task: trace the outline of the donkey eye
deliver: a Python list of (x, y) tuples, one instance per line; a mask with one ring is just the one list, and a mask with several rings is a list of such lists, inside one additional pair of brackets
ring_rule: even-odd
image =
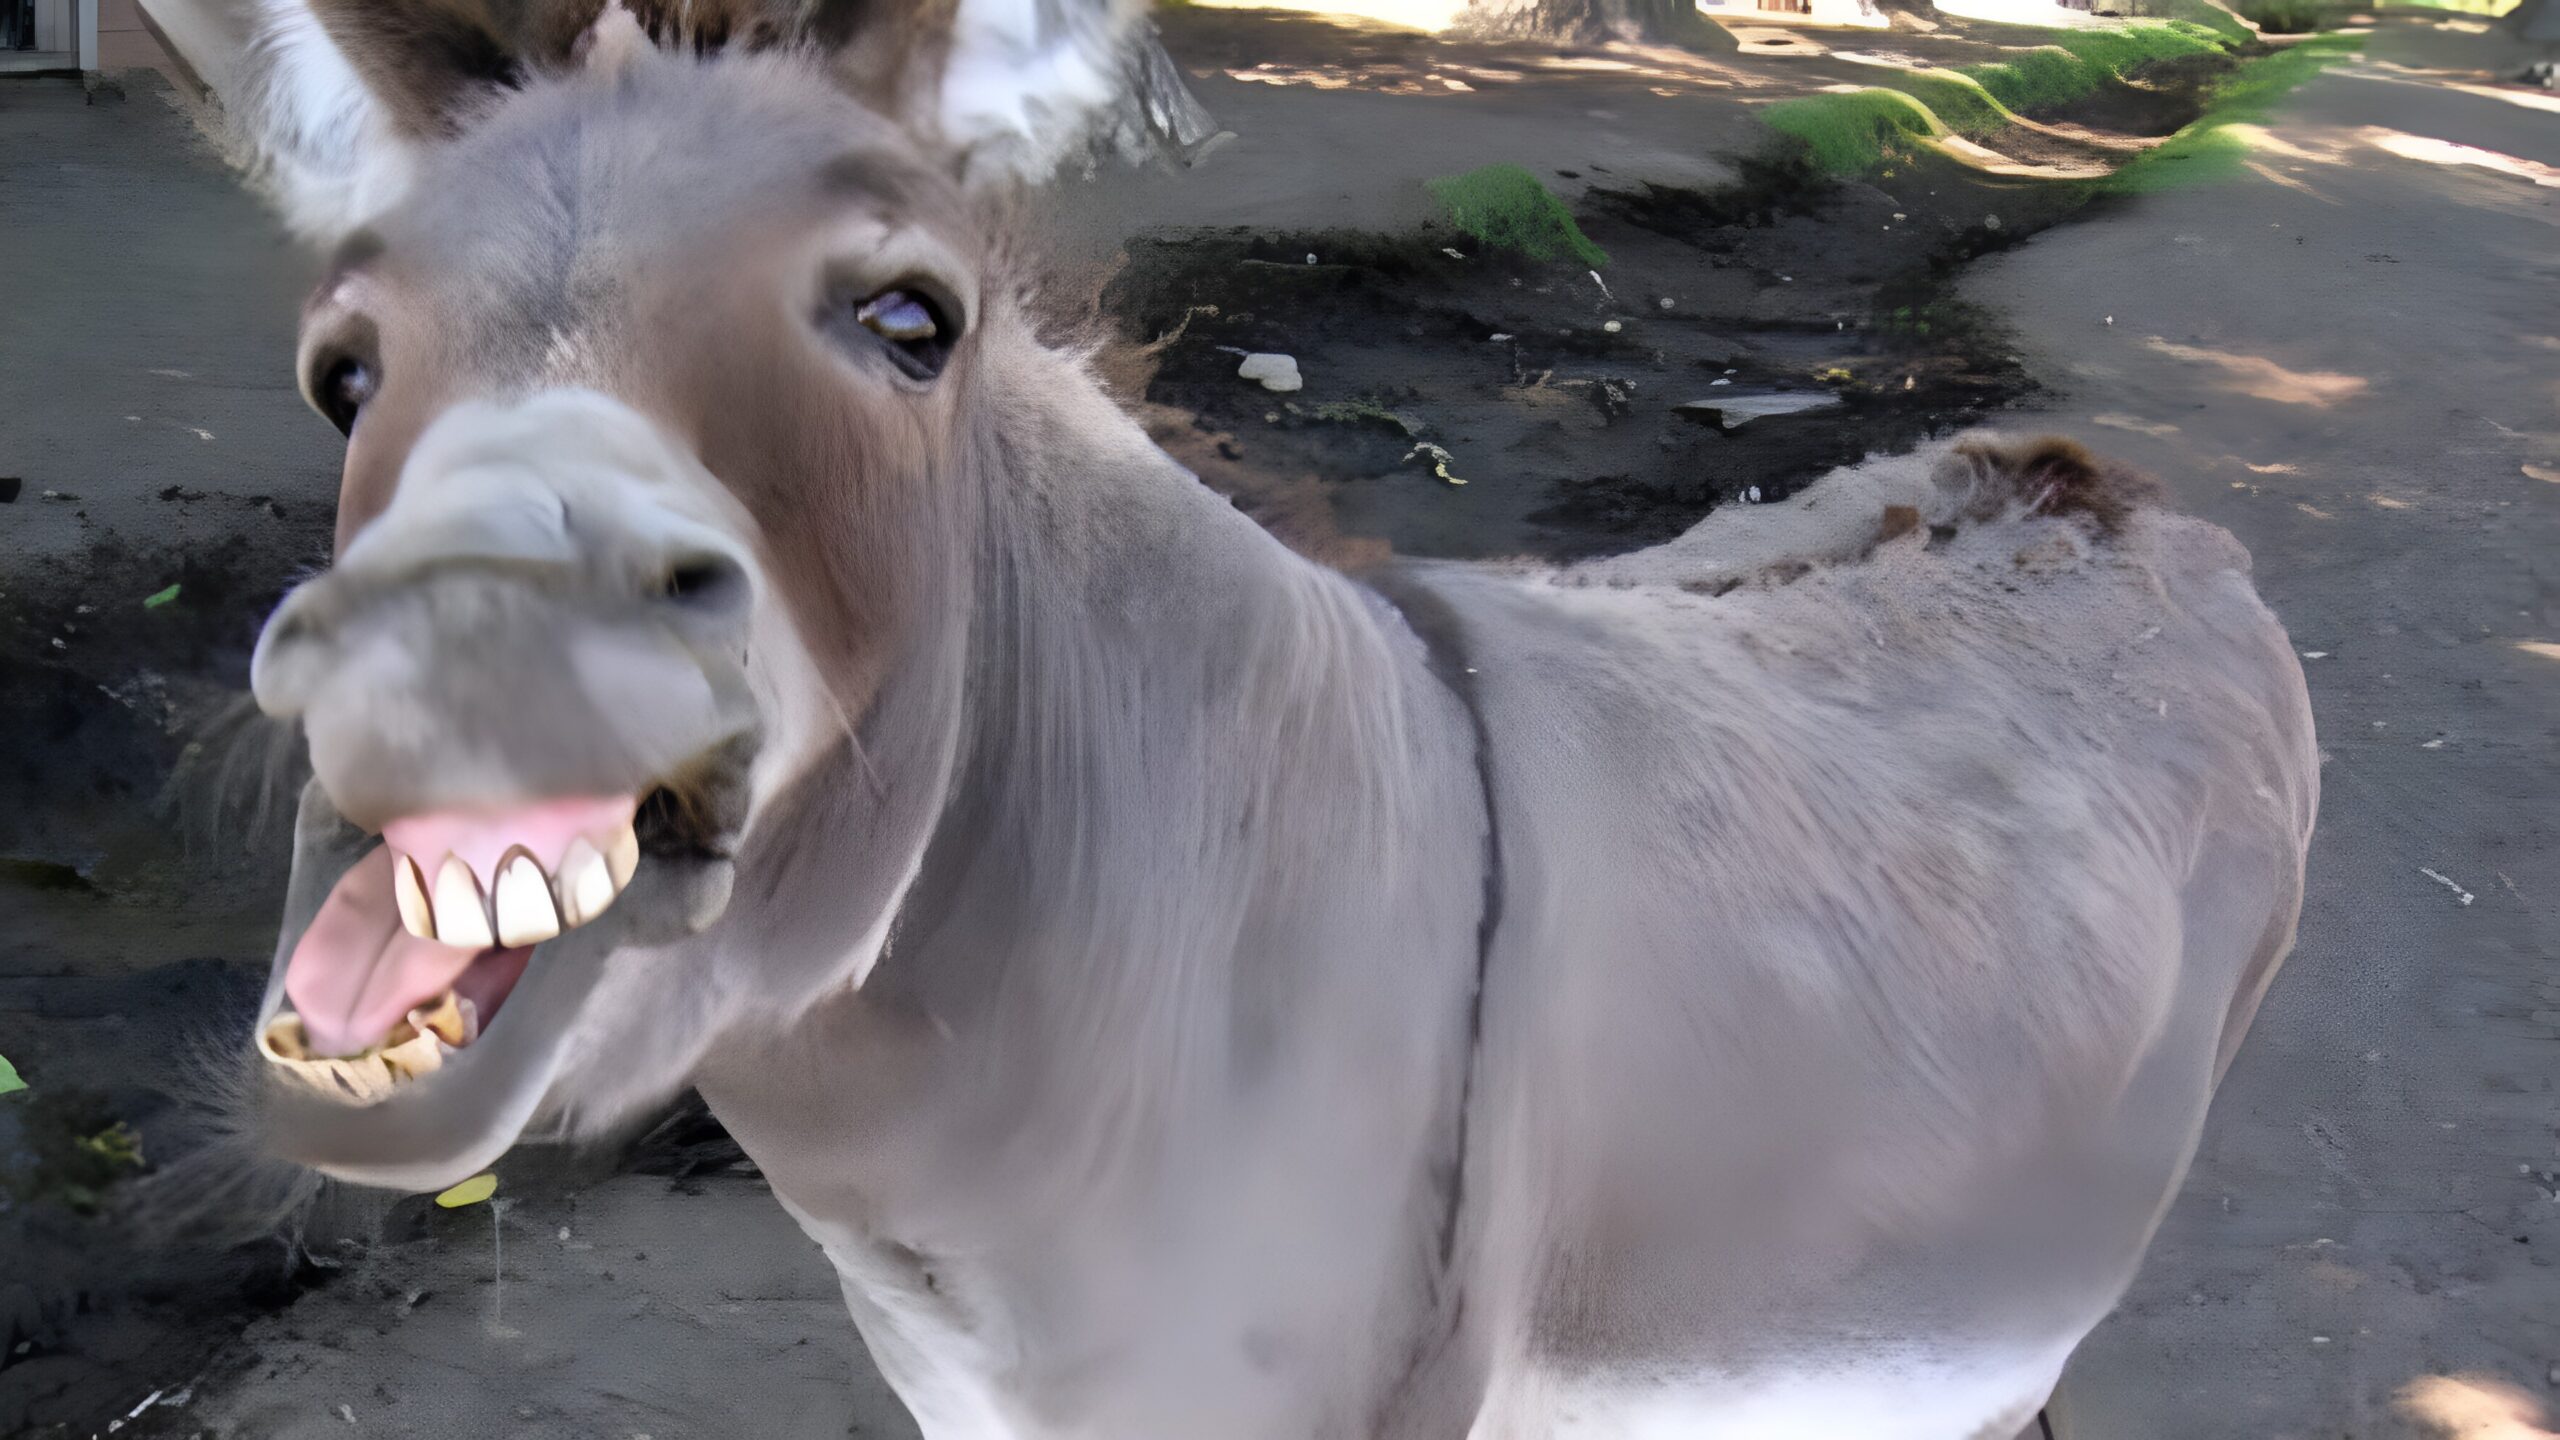
[(362, 408), (373, 396), (377, 388), (375, 372), (368, 363), (352, 357), (339, 357), (324, 366), (313, 388), (314, 401), (325, 417), (344, 434), (350, 434)]
[[(851, 321), (865, 333), (860, 339), (882, 347), (899, 370), (913, 380), (932, 380), (944, 370), (957, 331), (941, 305), (928, 294), (913, 288), (901, 287), (880, 291), (851, 305)], [(841, 341), (857, 338), (840, 334)]]

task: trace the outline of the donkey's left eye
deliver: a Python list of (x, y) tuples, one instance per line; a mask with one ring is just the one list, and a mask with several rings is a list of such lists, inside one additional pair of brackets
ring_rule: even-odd
[(940, 307), (931, 297), (910, 288), (892, 288), (863, 299), (853, 307), (852, 317), (856, 324), (882, 344), (898, 368), (912, 379), (929, 380), (939, 375), (944, 368), (955, 333)]

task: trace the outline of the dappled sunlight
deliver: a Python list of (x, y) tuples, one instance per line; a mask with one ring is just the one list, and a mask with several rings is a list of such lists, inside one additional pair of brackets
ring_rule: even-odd
[(2133, 416), (2116, 413), (2093, 415), (2091, 423), (2101, 426), (2159, 438), (2166, 438), (2180, 433), (2180, 427), (2170, 423), (2149, 421)]
[(1808, 58), (1829, 54), (1828, 47), (1810, 37), (1785, 29), (1763, 25), (1748, 26), (1728, 24), (1727, 30), (1737, 42), (1742, 52), (1748, 54)]
[(2560, 644), (2547, 641), (2518, 641), (2515, 647), (2538, 657), (2560, 662)]
[(2180, 360), (2210, 366), (2222, 372), (2228, 387), (2243, 394), (2280, 403), (2326, 408), (2364, 393), (2371, 385), (2365, 378), (2337, 372), (2305, 372), (2289, 369), (2268, 358), (2175, 343), (2155, 336), (2145, 342), (2150, 349)]
[(2560, 170), (2544, 164), (2469, 145), (2416, 135), (2379, 126), (2366, 126), (2357, 133), (2365, 143), (2402, 158), (2440, 165), (2477, 167), (2531, 181), (2538, 186), (2560, 188)]
[(2380, 508), (2397, 511), (2413, 509), (2411, 502), (2378, 493), (2368, 496), (2371, 503)]
[(1981, 21), (2062, 29), (2110, 28), (2120, 23), (2097, 15), (2091, 10), (2075, 10), (2053, 0), (1941, 0), (1933, 7), (1941, 13)]
[(2410, 1419), (2432, 1428), (2440, 1440), (2560, 1440), (2550, 1428), (2543, 1406), (2523, 1388), (2490, 1376), (2426, 1376), (2403, 1387), (2397, 1398), (2400, 1411)]
[(2475, 75), (2479, 72), (2418, 69), (2385, 61), (2369, 60), (2352, 73), (2354, 77), (2376, 82), (2450, 91), (2524, 108), (2560, 114), (2560, 94), (2517, 86), (2481, 84), (2459, 77)]
[(1208, 8), (1281, 9), (1369, 20), (1421, 31), (1436, 32), (1448, 27), (1465, 8), (1464, 0), (1304, 0), (1298, 4), (1287, 0), (1193, 0)]
[(1846, 28), (1885, 29), (1892, 23), (1889, 15), (1870, 0), (1807, 0), (1810, 9), (1802, 12), (1774, 11), (1762, 7), (1758, 0), (1698, 0), (1697, 11), (1729, 27), (1736, 21), (1747, 20), (1756, 25), (1809, 25)]

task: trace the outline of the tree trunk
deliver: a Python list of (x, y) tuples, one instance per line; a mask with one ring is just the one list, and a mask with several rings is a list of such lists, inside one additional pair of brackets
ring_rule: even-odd
[(1450, 29), (1455, 33), (1487, 37), (1541, 39), (1572, 44), (1592, 44), (1606, 41), (1657, 42), (1694, 40), (1703, 27), (1692, 0), (1472, 0)]

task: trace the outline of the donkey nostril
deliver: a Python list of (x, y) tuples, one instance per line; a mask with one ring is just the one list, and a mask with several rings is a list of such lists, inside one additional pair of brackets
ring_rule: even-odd
[(658, 582), (657, 592), (660, 597), (690, 608), (713, 609), (725, 608), (743, 598), (746, 592), (746, 578), (742, 567), (729, 557), (712, 554), (687, 556), (668, 567)]

